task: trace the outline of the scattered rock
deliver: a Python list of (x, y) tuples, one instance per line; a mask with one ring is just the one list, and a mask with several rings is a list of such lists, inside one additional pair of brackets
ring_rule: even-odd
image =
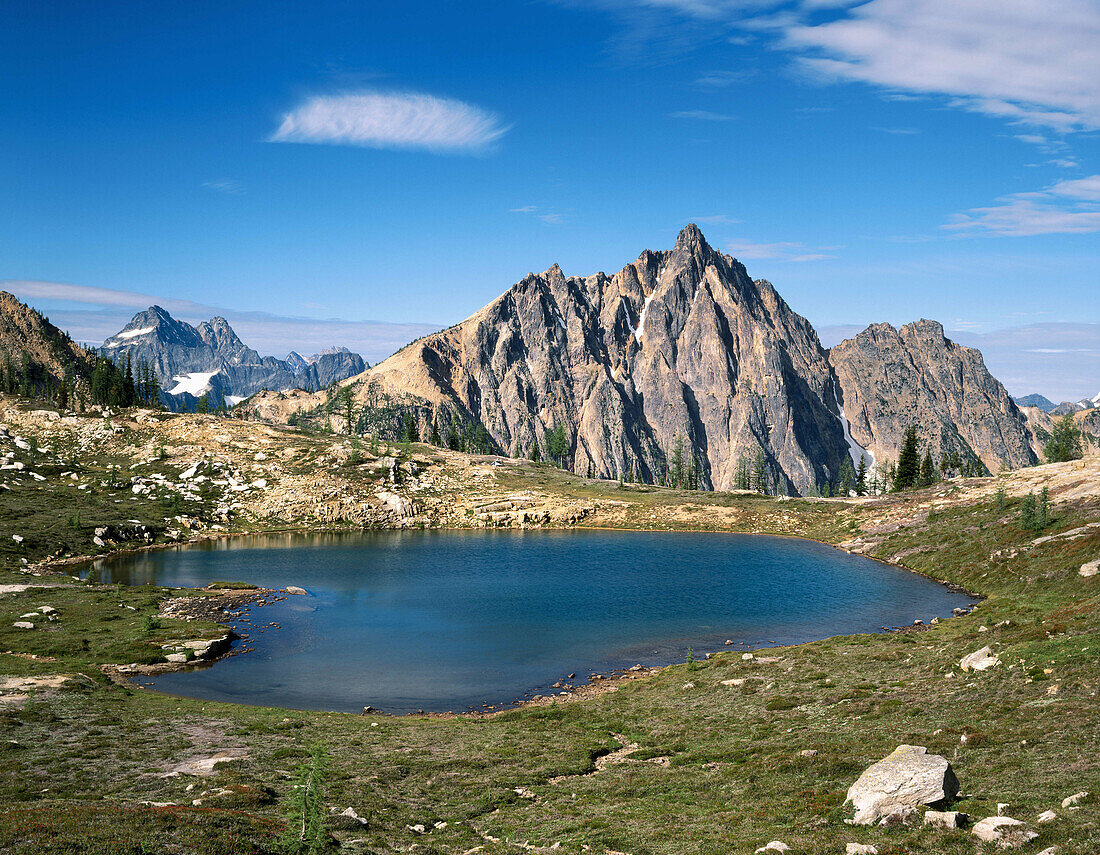
[(863, 844), (849, 841), (846, 845), (846, 855), (878, 855), (878, 850), (874, 845), (868, 844)]
[(790, 847), (782, 841), (772, 841), (755, 850), (755, 855), (761, 855), (761, 853), (778, 852), (786, 852), (790, 850)]
[(917, 812), (915, 808), (910, 806), (897, 806), (879, 820), (879, 826), (893, 826), (914, 825), (917, 819)]
[(746, 652), (742, 654), (742, 660), (746, 661), (755, 659), (754, 654)]
[(1079, 570), (1079, 575), (1086, 578), (1096, 576), (1100, 571), (1100, 559), (1096, 559), (1081, 566)]
[(1003, 848), (1020, 846), (1039, 836), (1034, 832), (1027, 830), (1021, 821), (1008, 817), (995, 816), (985, 818), (974, 825), (972, 833), (982, 841), (994, 843)]
[(1052, 810), (1047, 810), (1039, 815), (1037, 819), (1038, 823), (1043, 824), (1049, 823), (1055, 821), (1057, 818), (1057, 814)]
[(304, 595), (308, 595), (308, 591), (303, 588), (296, 586), (287, 586), (284, 590), (285, 593), (291, 595), (296, 595), (300, 596)]
[(968, 821), (967, 814), (955, 811), (928, 811), (924, 814), (923, 823), (936, 828), (964, 828)]
[(994, 654), (989, 646), (986, 646), (965, 656), (960, 662), (960, 668), (964, 671), (984, 671), (1001, 663), (999, 658)]
[(694, 682), (689, 682), (682, 685), (682, 690), (688, 690), (693, 689), (696, 687)]
[(804, 749), (799, 751), (799, 756), (808, 758), (817, 756), (819, 752), (815, 749)]
[(1064, 808), (1068, 808), (1078, 806), (1087, 800), (1090, 794), (1086, 791), (1081, 791), (1070, 796), (1064, 799), (1060, 805)]
[(35, 628), (34, 623), (27, 621), (17, 621), (13, 623), (13, 627), (21, 629), (25, 629), (30, 630)]
[(933, 806), (951, 801), (958, 793), (958, 781), (948, 761), (941, 756), (928, 754), (925, 747), (902, 744), (883, 760), (871, 765), (848, 790), (846, 801), (852, 803), (856, 811), (852, 823), (865, 825), (872, 824), (899, 808), (915, 808), (921, 805)]

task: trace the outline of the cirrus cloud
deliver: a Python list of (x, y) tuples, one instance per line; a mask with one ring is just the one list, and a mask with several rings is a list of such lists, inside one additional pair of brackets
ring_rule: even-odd
[(479, 153), (487, 150), (511, 129), (494, 113), (458, 100), (419, 93), (401, 93), (374, 91), (362, 91), (311, 97), (285, 115), (269, 141), (345, 145), (389, 149), (417, 149), (440, 153)]
[(1047, 234), (1085, 234), (1100, 231), (1100, 175), (1093, 175), (1079, 179), (1063, 180), (1042, 191), (1009, 194), (997, 200), (998, 204), (974, 209), (954, 215), (942, 228), (965, 234), (986, 234), (1008, 236), (1031, 236)]
[(805, 54), (799, 59), (805, 67), (830, 77), (858, 81), (908, 92), (951, 96), (954, 106), (1019, 123), (1044, 126), (1063, 131), (1099, 128), (1100, 120), (1100, 5), (1091, 0), (890, 0), (873, 0), (849, 10), (841, 18), (814, 25), (802, 23), (784, 28), (784, 44)]

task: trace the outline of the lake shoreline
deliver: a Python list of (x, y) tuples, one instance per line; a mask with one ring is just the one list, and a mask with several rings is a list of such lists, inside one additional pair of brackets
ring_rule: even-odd
[[(490, 718), (512, 710), (592, 699), (618, 690), (622, 685), (643, 677), (652, 676), (683, 663), (668, 662), (653, 666), (607, 669), (607, 673), (591, 675), (585, 682), (576, 682), (554, 694), (555, 686), (537, 687), (531, 692), (547, 691), (498, 704), (484, 704), (484, 709), (470, 708), (464, 711), (404, 712), (389, 713), (369, 706), (358, 712), (233, 701), (215, 701), (260, 709), (279, 709), (358, 716), (365, 715), (405, 718)], [(235, 628), (219, 615), (174, 614), (187, 620), (210, 620), (225, 629), (232, 641), (223, 651), (198, 661), (103, 665), (100, 670), (117, 684), (170, 696), (196, 699), (194, 695), (183, 695), (140, 684), (135, 679), (212, 667), (224, 659), (251, 652), (252, 648), (236, 644), (248, 636), (237, 634)], [(351, 529), (312, 526), (251, 531), (205, 533), (180, 542), (123, 546), (101, 555), (75, 557), (36, 565), (52, 570), (54, 566), (78, 566), (119, 559), (125, 556), (174, 548), (179, 551), (215, 541), (283, 534), (304, 536), (329, 534), (348, 535), (405, 530), (398, 528)], [(951, 591), (975, 600), (962, 614), (970, 614), (985, 597), (955, 584), (901, 564), (861, 554), (838, 544), (812, 537), (768, 532), (677, 529), (673, 530), (624, 527), (572, 525), (521, 529), (525, 531), (565, 532), (571, 531), (693, 535), (702, 534), (737, 535), (759, 538), (777, 538), (815, 543), (892, 568), (914, 573)], [(187, 597), (186, 591), (201, 592), (203, 588), (172, 587), (175, 596), (166, 601), (185, 599), (202, 599), (211, 605), (205, 611), (216, 611), (224, 604), (247, 604), (260, 608), (287, 597), (286, 589), (265, 588), (245, 589), (227, 588), (212, 596)], [(865, 633), (843, 633), (770, 647), (748, 647), (749, 642), (738, 642), (733, 650), (728, 647), (699, 653), (702, 658), (791, 648), (832, 638), (841, 638)], [(929, 624), (883, 627), (869, 634), (919, 632), (931, 629)], [(477, 532), (485, 529), (448, 526), (423, 529), (427, 531)], [(500, 531), (518, 530), (514, 526)], [(942, 617), (940, 622), (956, 615)]]

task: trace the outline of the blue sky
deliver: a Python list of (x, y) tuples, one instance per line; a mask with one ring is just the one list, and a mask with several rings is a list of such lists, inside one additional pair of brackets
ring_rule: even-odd
[[(81, 340), (99, 340), (152, 300), (189, 320), (225, 313), (248, 343), (275, 354), (344, 342), (376, 361), (416, 334), (463, 319), (527, 273), (559, 262), (568, 275), (617, 271), (645, 248), (668, 248), (685, 222), (697, 221), (713, 245), (742, 259), (754, 277), (765, 277), (831, 341), (852, 325), (933, 317), (962, 338), (996, 334), (1000, 354), (989, 362), (1015, 394), (1038, 390), (1058, 399), (1100, 392), (1100, 5), (1094, 0), (599, 0), (532, 2), (7, 3), (0, 7), (0, 118), (5, 129), (0, 166), (0, 284), (44, 310)], [(1001, 331), (1026, 326), (1015, 345)]]

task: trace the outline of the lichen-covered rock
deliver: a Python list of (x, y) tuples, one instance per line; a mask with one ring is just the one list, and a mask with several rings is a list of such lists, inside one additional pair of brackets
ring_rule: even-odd
[(854, 824), (871, 824), (900, 809), (913, 809), (922, 805), (934, 806), (950, 802), (958, 793), (958, 781), (948, 761), (941, 756), (928, 754), (925, 747), (902, 744), (882, 760), (870, 766), (848, 790), (846, 803), (851, 803), (855, 809)]

